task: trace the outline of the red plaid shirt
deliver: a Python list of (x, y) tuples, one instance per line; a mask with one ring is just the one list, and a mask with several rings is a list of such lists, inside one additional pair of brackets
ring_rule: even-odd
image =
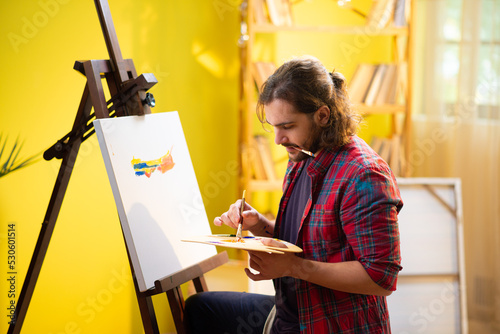
[[(397, 276), (401, 268), (397, 215), (403, 205), (394, 175), (388, 166), (362, 139), (354, 136), (350, 142), (339, 149), (324, 149), (313, 160), (307, 170), (312, 182), (311, 193), (302, 217), (297, 244), (303, 248), (302, 256), (307, 259), (331, 263), (358, 260), (375, 283), (393, 292), (396, 288)], [(297, 296), (301, 333), (390, 333), (389, 317), (385, 297), (347, 293), (329, 289), (301, 280), (297, 280)], [(303, 162), (295, 163), (289, 162), (284, 182), (284, 194), (281, 202), (274, 232), (276, 237), (279, 233), (280, 219), (290, 197), (298, 173), (302, 168)]]

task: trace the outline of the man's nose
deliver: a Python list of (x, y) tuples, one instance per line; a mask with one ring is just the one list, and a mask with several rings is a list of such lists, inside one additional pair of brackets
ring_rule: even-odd
[(280, 130), (275, 128), (274, 130), (275, 134), (275, 143), (276, 145), (280, 145), (284, 143), (288, 142), (288, 139), (284, 133)]

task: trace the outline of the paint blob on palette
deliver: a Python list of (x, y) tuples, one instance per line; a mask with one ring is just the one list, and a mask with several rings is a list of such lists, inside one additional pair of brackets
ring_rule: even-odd
[[(273, 238), (250, 236), (246, 236), (239, 240), (235, 235), (225, 234), (221, 235), (208, 235), (193, 237), (187, 239), (183, 239), (184, 242), (191, 242), (207, 244), (224, 247), (240, 249), (250, 251), (261, 251), (270, 253), (283, 254), (286, 252), (293, 252), (297, 253), (302, 252), (301, 248), (289, 242)], [(275, 247), (263, 244), (263, 239), (271, 239), (278, 242)]]
[(135, 176), (140, 176), (144, 175), (149, 178), (154, 171), (158, 170), (163, 174), (174, 167), (175, 164), (172, 157), (171, 152), (173, 150), (169, 150), (166, 154), (161, 157), (157, 159), (145, 161), (138, 159), (134, 157), (131, 161), (131, 164), (135, 172)]

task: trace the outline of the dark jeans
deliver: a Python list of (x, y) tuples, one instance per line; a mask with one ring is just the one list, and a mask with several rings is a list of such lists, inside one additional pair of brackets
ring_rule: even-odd
[(268, 315), (274, 305), (274, 296), (248, 293), (232, 292), (202, 292), (189, 297), (185, 303), (185, 320), (188, 333), (194, 334), (201, 333), (208, 334), (212, 333), (221, 334), (244, 334), (257, 333), (261, 334)]

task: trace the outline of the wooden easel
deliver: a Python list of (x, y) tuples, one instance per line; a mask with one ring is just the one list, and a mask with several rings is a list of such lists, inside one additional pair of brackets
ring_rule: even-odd
[[(154, 106), (154, 99), (151, 94), (145, 92), (158, 82), (153, 74), (148, 73), (137, 76), (133, 61), (122, 57), (107, 0), (94, 0), (110, 58), (109, 60), (75, 61), (74, 69), (85, 75), (87, 80), (72, 130), (44, 153), (44, 159), (49, 160), (55, 157), (62, 161), (45, 217), (16, 307), (14, 318), (10, 323), (8, 333), (20, 333), (49, 244), (81, 143), (94, 133), (92, 122), (95, 118), (104, 118), (131, 115), (142, 115), (151, 113), (150, 107)], [(165, 292), (167, 296), (178, 333), (184, 333), (184, 299), (179, 285), (192, 281), (197, 292), (207, 291), (203, 274), (229, 261), (226, 252), (220, 253), (204, 261), (166, 277), (160, 278), (155, 282), (155, 288), (141, 292), (138, 287), (134, 268), (131, 261), (128, 246), (126, 245), (140, 311), (145, 333), (159, 333), (158, 327), (151, 296)], [(101, 78), (105, 78), (112, 98), (106, 102)]]

